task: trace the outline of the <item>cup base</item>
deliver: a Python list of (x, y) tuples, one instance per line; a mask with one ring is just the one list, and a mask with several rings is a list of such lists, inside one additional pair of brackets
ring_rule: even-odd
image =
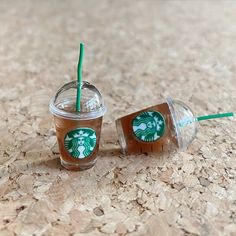
[(65, 161), (62, 159), (60, 159), (61, 163), (62, 166), (68, 170), (73, 171), (81, 171), (86, 170), (91, 168), (95, 165), (96, 161), (96, 160), (87, 164), (82, 164), (84, 165), (74, 163), (70, 163)]

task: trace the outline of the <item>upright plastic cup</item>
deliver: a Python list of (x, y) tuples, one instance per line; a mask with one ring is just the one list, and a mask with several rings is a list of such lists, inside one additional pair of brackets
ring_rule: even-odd
[(89, 83), (84, 81), (81, 90), (81, 112), (76, 112), (76, 103), (77, 81), (72, 81), (62, 86), (51, 100), (49, 108), (54, 117), (57, 138), (59, 146), (61, 163), (67, 170), (83, 170), (88, 169), (95, 165), (97, 158), (103, 115), (105, 114), (106, 110), (103, 99), (100, 93), (96, 88), (96, 87)]
[(197, 130), (197, 122), (195, 122), (195, 118), (190, 108), (182, 102), (168, 98), (165, 102), (144, 109), (120, 118), (116, 120), (116, 125), (119, 138), (119, 142), (123, 153), (128, 154), (154, 153), (171, 152), (178, 149), (184, 150), (189, 146), (196, 136)]

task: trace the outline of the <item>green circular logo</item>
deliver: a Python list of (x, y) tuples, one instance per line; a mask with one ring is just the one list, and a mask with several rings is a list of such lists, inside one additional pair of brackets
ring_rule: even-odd
[(64, 139), (64, 141), (65, 149), (69, 152), (71, 156), (75, 158), (82, 159), (88, 157), (93, 151), (96, 145), (96, 143), (97, 139), (95, 130), (94, 130), (90, 128), (78, 128), (76, 129), (71, 131), (67, 133)]
[(133, 131), (136, 137), (140, 140), (146, 142), (152, 142), (156, 141), (162, 137), (164, 133), (165, 129), (165, 122), (164, 118), (161, 113), (160, 113), (156, 111), (150, 110), (141, 113), (133, 119), (132, 124)]

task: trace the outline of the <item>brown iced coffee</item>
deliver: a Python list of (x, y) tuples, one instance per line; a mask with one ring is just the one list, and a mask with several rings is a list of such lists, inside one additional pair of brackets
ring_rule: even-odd
[(172, 149), (176, 146), (177, 148), (177, 140), (173, 122), (171, 114), (168, 103), (161, 103), (163, 104), (156, 105), (128, 115), (116, 120), (117, 131), (119, 136), (119, 140), (124, 154), (128, 154), (149, 153), (164, 152), (168, 151)]
[(64, 167), (70, 170), (84, 170), (90, 168), (96, 163), (100, 137), (103, 116), (106, 110), (100, 93), (94, 86), (84, 81), (81, 90), (81, 108), (80, 112), (76, 112), (75, 97), (76, 96), (77, 80), (64, 85), (57, 93), (51, 102), (50, 109), (54, 116), (56, 132), (59, 146), (61, 163)]

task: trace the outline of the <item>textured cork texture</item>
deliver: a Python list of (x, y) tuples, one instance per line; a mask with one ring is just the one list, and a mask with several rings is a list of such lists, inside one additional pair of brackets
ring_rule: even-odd
[[(186, 152), (180, 152), (169, 155), (153, 155), (125, 156), (121, 154), (115, 127), (115, 119), (145, 107), (157, 104), (165, 97), (172, 97), (183, 101), (191, 107), (195, 114), (202, 115), (221, 112), (236, 111), (236, 1), (133, 1), (97, 0), (45, 1), (9, 1), (1, 0), (0, 5), (0, 142), (0, 235), (20, 235), (162, 235), (236, 235), (236, 131), (235, 120), (231, 118), (201, 122), (196, 139)], [(104, 120), (100, 145), (99, 158), (94, 168), (81, 172), (70, 172), (61, 167), (52, 117), (48, 110), (49, 101), (62, 84), (76, 79), (79, 42), (85, 42), (85, 54), (83, 66), (83, 78), (97, 87), (101, 92), (108, 108)]]

